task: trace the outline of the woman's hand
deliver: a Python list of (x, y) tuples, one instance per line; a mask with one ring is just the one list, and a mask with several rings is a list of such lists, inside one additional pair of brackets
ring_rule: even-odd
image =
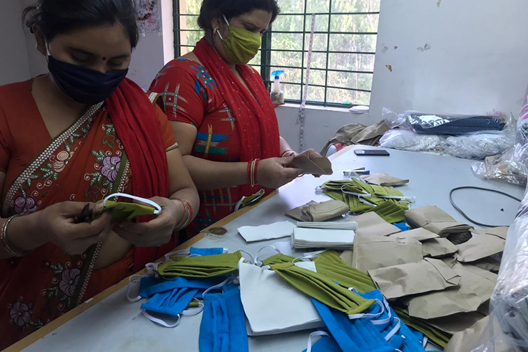
[(262, 186), (274, 189), (278, 188), (292, 181), (304, 172), (303, 170), (294, 168), (289, 168), (285, 167), (293, 161), (294, 156), (289, 157), (279, 158), (273, 158), (262, 160), (259, 163), (257, 173), (257, 183)]
[(309, 158), (310, 159), (319, 158), (322, 156), (319, 153), (312, 149), (308, 150), (307, 150), (300, 154), (301, 155), (303, 155)]
[[(46, 242), (40, 244), (48, 242), (52, 243), (71, 255), (78, 255), (83, 253), (92, 245), (105, 241), (111, 231), (111, 214), (107, 213), (103, 213), (99, 218), (90, 223), (77, 223), (77, 217), (80, 215), (87, 203), (73, 202), (63, 202), (52, 205), (37, 213), (37, 230), (35, 235), (41, 237), (46, 236)], [(90, 208), (94, 210), (95, 216), (99, 215), (103, 209), (101, 204), (90, 204)]]
[(185, 210), (180, 202), (176, 202), (167, 198), (157, 197), (149, 199), (162, 207), (162, 209), (159, 215), (154, 219), (146, 223), (124, 223), (116, 226), (114, 230), (119, 236), (131, 243), (137, 247), (159, 247), (169, 242), (176, 226), (181, 218)]

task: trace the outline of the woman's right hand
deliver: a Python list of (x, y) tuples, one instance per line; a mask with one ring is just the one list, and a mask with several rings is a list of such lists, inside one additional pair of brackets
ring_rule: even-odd
[(289, 156), (291, 157), (265, 159), (260, 161), (258, 165), (257, 176), (257, 180), (258, 185), (274, 189), (278, 188), (292, 181), (304, 172), (302, 169), (290, 168), (285, 167), (292, 162), (295, 156)]
[[(48, 207), (37, 213), (37, 236), (46, 236), (46, 241), (54, 244), (70, 255), (78, 255), (84, 253), (91, 245), (106, 241), (112, 227), (110, 213), (104, 213), (98, 218), (90, 223), (76, 223), (77, 218), (81, 213), (86, 205), (86, 203), (76, 202), (61, 202)], [(94, 210), (94, 216), (98, 216), (103, 209), (102, 204), (95, 204), (91, 203), (90, 208)]]

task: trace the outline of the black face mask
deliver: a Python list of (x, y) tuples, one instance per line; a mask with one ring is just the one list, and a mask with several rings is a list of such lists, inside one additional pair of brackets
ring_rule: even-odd
[(48, 68), (58, 87), (68, 96), (79, 103), (89, 105), (94, 105), (107, 99), (118, 87), (125, 78), (129, 69), (110, 71), (112, 72), (105, 73), (57, 60), (49, 54)]

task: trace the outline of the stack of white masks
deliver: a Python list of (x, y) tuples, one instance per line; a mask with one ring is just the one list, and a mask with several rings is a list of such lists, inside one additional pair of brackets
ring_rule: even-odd
[(294, 229), (292, 237), (292, 247), (296, 249), (315, 248), (320, 248), (341, 250), (352, 249), (355, 235), (355, 230), (357, 230), (357, 223), (353, 222), (342, 223), (341, 221), (336, 223), (322, 223), (318, 226), (314, 226), (316, 223), (298, 223), (298, 227)]

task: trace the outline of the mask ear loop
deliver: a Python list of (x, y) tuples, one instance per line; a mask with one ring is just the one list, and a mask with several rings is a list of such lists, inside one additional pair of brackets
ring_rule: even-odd
[[(127, 286), (127, 293), (126, 291), (127, 300), (132, 303), (134, 303), (139, 301), (144, 298), (142, 297), (138, 294), (138, 296), (134, 297), (130, 297), (130, 290), (132, 285), (136, 285), (138, 282), (140, 283), (141, 278), (147, 277), (149, 276), (137, 275), (133, 275), (129, 277), (129, 282)], [(136, 279), (140, 278), (139, 279), (139, 280)]]
[(315, 337), (322, 336), (320, 337), (326, 336), (330, 336), (327, 332), (323, 331), (315, 331), (309, 335), (308, 340), (306, 352), (311, 352), (312, 350), (312, 338)]
[(270, 248), (277, 252), (279, 254), (281, 254), (280, 250), (275, 247), (276, 246), (271, 245), (267, 245), (259, 249), (255, 258), (255, 265), (262, 267), (263, 263), (262, 262), (259, 258), (262, 256), (261, 253), (264, 249)]
[(180, 324), (181, 320), (181, 316), (182, 315), (178, 314), (176, 322), (172, 324), (169, 324), (164, 321), (161, 319), (155, 317), (150, 314), (145, 310), (142, 310), (141, 312), (146, 318), (155, 323), (164, 327), (169, 328), (173, 328), (177, 327)]
[(255, 260), (253, 256), (254, 255), (252, 255), (248, 252), (242, 249), (238, 249), (238, 251), (247, 255), (252, 259), (250, 260), (248, 260), (249, 259), (243, 257), (243, 259), (250, 261), (248, 262), (251, 264), (255, 264)]
[(161, 206), (154, 202), (150, 200), (143, 198), (123, 193), (117, 193), (109, 195), (105, 198), (103, 202), (103, 206), (106, 207), (106, 205), (107, 201), (111, 198), (118, 197), (122, 197), (132, 199), (149, 205), (155, 208), (154, 214), (156, 215), (160, 214), (162, 210)]
[(190, 256), (190, 250), (188, 249), (184, 249), (186, 250), (181, 250), (172, 252), (165, 254), (165, 261), (168, 261), (172, 259), (169, 257), (176, 256)]

